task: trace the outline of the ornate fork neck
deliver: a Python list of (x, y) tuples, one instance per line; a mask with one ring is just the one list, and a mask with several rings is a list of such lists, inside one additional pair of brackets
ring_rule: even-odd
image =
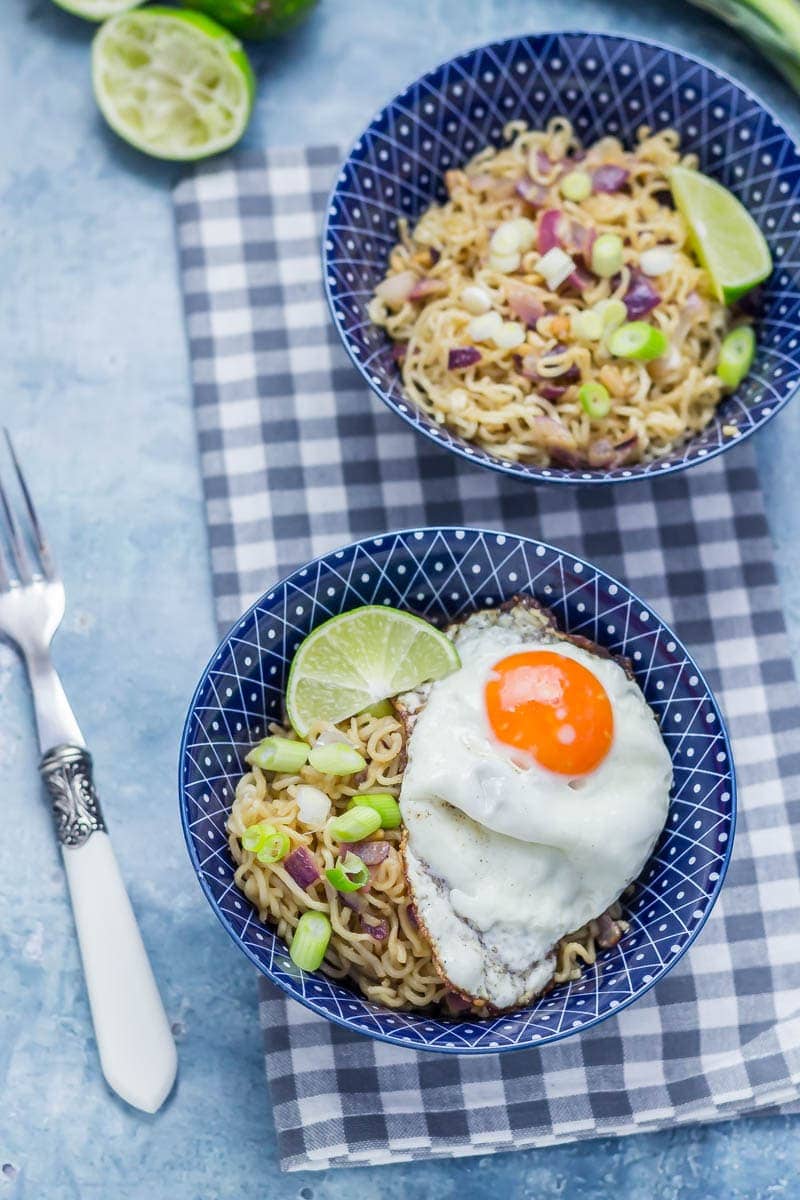
[(23, 652), (29, 675), (34, 702), (40, 747), (43, 752), (64, 744), (82, 747), (85, 742), (51, 659), (49, 649), (41, 647), (23, 647)]
[(62, 745), (54, 747), (45, 754), (40, 763), (40, 772), (53, 804), (53, 814), (57, 837), (62, 846), (78, 847), (87, 841), (94, 832), (106, 830), (93, 781), (91, 755), (82, 746)]

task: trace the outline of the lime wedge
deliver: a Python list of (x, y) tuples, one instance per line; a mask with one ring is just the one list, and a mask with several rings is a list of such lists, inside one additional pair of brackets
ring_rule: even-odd
[(91, 21), (99, 22), (118, 14), (129, 10), (142, 4), (145, 0), (54, 0), (57, 6), (72, 14)]
[(445, 676), (461, 665), (454, 645), (446, 636), (422, 619), (395, 609), (379, 606), (364, 606), (330, 619), (318, 627), (303, 641), (292, 662), (286, 697), (287, 712), (293, 728), (304, 737), (314, 721), (338, 722), (377, 702)]
[(772, 270), (772, 259), (764, 236), (750, 214), (735, 196), (716, 181), (693, 169), (674, 167), (670, 173), (670, 185), (676, 205), (689, 225), (695, 250), (702, 264), (709, 273), (718, 296), (725, 304), (730, 304), (767, 278)]
[(152, 156), (170, 160), (197, 160), (227, 149), (239, 140), (250, 117), (255, 87), (252, 69), (238, 39), (203, 14), (161, 7), (124, 12), (106, 22), (95, 35), (92, 50), (92, 68), (95, 97), (104, 116), (116, 133), (132, 146)]

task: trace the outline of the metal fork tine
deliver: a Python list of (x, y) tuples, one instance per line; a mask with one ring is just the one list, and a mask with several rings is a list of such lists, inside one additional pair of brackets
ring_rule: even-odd
[(32, 575), (28, 555), (19, 533), (5, 489), (0, 478), (0, 504), (5, 519), (6, 531), (12, 554), (12, 566), (20, 580), (25, 583), (30, 582)]
[(6, 554), (1, 542), (0, 544), (0, 592), (8, 591), (11, 585), (10, 575), (7, 566)]
[[(8, 429), (4, 426), (4, 435), (28, 514), (38, 552), (43, 575), (48, 578), (53, 578), (56, 572), (50, 550), (41, 526), (13, 444)], [(6, 502), (5, 506), (8, 514), (8, 506)]]

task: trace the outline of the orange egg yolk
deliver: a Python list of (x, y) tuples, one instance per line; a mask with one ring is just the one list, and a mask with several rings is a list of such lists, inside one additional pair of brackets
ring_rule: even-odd
[(593, 673), (577, 661), (554, 652), (544, 651), (514, 653), (495, 664), (485, 690), (486, 709), (491, 729), (500, 742), (523, 752), (547, 769), (565, 775), (583, 775), (597, 768), (609, 751), (613, 737), (613, 712), (607, 692)]

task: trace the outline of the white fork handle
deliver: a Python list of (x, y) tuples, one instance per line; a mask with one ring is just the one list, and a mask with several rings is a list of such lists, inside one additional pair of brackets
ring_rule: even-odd
[(110, 1086), (130, 1104), (151, 1114), (158, 1110), (170, 1092), (176, 1075), (177, 1055), (170, 1027), (108, 834), (97, 830), (83, 845), (76, 847), (63, 846), (62, 851), (102, 1070)]
[(52, 801), (57, 833), (62, 851), (102, 1069), (110, 1086), (131, 1105), (150, 1113), (157, 1111), (171, 1090), (178, 1066), (174, 1041), (146, 952), (103, 820), (93, 783), (91, 757), (83, 746), (59, 745), (46, 753), (39, 768)]

